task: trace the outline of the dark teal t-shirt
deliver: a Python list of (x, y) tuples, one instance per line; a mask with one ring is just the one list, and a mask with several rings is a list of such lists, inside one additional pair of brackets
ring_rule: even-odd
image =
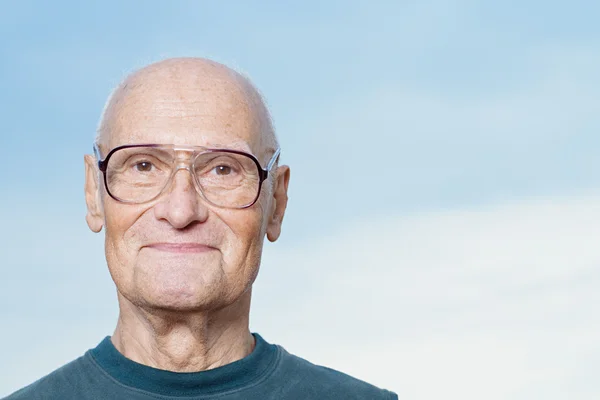
[(280, 346), (269, 344), (259, 334), (255, 334), (256, 346), (252, 353), (241, 360), (207, 371), (188, 373), (179, 373), (157, 369), (134, 362), (121, 354), (107, 337), (95, 348), (88, 351), (81, 357), (69, 363), (30, 385), (8, 396), (5, 400), (103, 400), (107, 399), (156, 400), (171, 400), (175, 399), (196, 400), (206, 399), (223, 400), (301, 400), (324, 399), (356, 400), (360, 399), (377, 400), (394, 400), (399, 398), (394, 393), (381, 389), (332, 369), (312, 364), (305, 360), (290, 354)]

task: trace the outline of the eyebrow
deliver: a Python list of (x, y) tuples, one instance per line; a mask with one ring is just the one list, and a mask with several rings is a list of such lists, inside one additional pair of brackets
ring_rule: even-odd
[[(133, 145), (131, 146), (144, 145), (162, 145), (173, 146), (174, 150), (180, 147), (203, 147), (208, 149), (227, 150), (227, 149), (241, 151), (252, 155), (258, 157), (251, 149), (248, 143), (242, 140), (225, 143), (213, 143), (209, 145), (189, 144), (158, 143), (140, 142), (136, 143), (132, 143), (120, 144), (111, 148), (108, 152), (113, 150), (118, 147)], [(100, 147), (99, 143), (95, 143), (101, 153), (100, 156), (104, 153)], [(104, 154), (104, 159), (106, 156)]]
[(224, 149), (230, 149), (243, 151), (247, 152), (252, 153), (250, 147), (246, 142), (242, 141), (237, 141), (239, 142), (234, 142), (225, 144), (221, 143), (216, 143), (209, 146), (200, 146), (203, 147), (211, 148)]
[[(183, 147), (201, 147), (209, 149), (213, 148), (216, 149), (227, 149), (238, 150), (248, 152), (251, 150), (247, 143), (243, 141), (227, 143), (216, 143), (209, 145), (192, 144), (170, 143), (143, 142), (131, 142), (127, 143), (119, 144), (111, 148), (109, 151), (118, 147), (127, 146), (134, 146), (147, 145), (152, 146), (156, 145), (165, 146), (173, 146), (174, 148)], [(99, 150), (103, 151), (99, 144), (95, 143)]]
[[(238, 142), (222, 143), (212, 143), (208, 145), (197, 146), (199, 147), (203, 147), (207, 149), (224, 150), (229, 150), (240, 151), (251, 155), (258, 158), (257, 154), (255, 153), (247, 143), (243, 141)], [(183, 146), (185, 145), (180, 145)]]

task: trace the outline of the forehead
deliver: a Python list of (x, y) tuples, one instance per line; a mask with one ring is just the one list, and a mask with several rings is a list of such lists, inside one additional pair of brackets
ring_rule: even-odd
[(106, 145), (109, 149), (126, 144), (157, 143), (233, 148), (258, 154), (261, 150), (261, 133), (265, 128), (264, 114), (257, 103), (258, 99), (241, 83), (231, 79), (219, 78), (203, 79), (176, 79), (159, 77), (153, 81), (127, 85), (116, 93), (108, 108), (105, 116), (106, 122)]

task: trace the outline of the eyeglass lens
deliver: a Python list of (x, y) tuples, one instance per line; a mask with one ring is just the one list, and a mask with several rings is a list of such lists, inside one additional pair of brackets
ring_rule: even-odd
[[(113, 153), (107, 162), (106, 173), (106, 182), (108, 190), (112, 195), (120, 200), (133, 203), (143, 203), (151, 200), (160, 194), (169, 182), (178, 164), (184, 161), (175, 150), (146, 147), (122, 148)], [(198, 154), (192, 161), (192, 171), (201, 192), (208, 201), (218, 206), (231, 207), (242, 207), (254, 201), (260, 188), (260, 172), (254, 160), (248, 156), (235, 153), (216, 151), (211, 151)], [(192, 152), (185, 152), (184, 155), (190, 156)]]

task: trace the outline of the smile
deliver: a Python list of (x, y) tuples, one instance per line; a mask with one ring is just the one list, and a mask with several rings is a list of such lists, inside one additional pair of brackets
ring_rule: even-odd
[(216, 250), (215, 248), (210, 246), (198, 243), (155, 243), (144, 247), (164, 252), (179, 253), (202, 253)]

